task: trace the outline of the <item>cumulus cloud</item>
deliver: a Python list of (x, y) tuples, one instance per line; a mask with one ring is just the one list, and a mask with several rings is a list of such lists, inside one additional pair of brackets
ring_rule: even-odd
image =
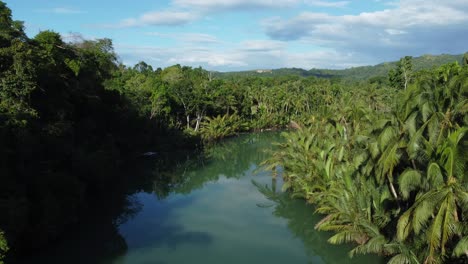
[(358, 54), (346, 53), (342, 53), (334, 50), (326, 49), (304, 52), (289, 51), (287, 42), (268, 40), (246, 40), (229, 45), (211, 46), (209, 47), (200, 45), (165, 47), (166, 48), (146, 46), (122, 45), (116, 45), (116, 50), (121, 56), (125, 64), (132, 65), (140, 61), (144, 58), (146, 62), (151, 64), (155, 67), (165, 67), (176, 64), (181, 64), (196, 67), (201, 66), (207, 69), (223, 71), (268, 68), (293, 67), (300, 67), (305, 69), (318, 68), (341, 68), (366, 65), (370, 62), (356, 56)]
[(56, 8), (46, 9), (41, 9), (36, 11), (46, 13), (61, 14), (77, 14), (84, 13), (83, 11), (78, 9), (67, 7), (54, 7)]
[(280, 0), (282, 1), (274, 0), (225, 0), (221, 1), (217, 0), (173, 0), (173, 5), (180, 7), (197, 8), (207, 10), (219, 11), (221, 9), (238, 9), (261, 8), (277, 8), (290, 7), (298, 4), (302, 1), (298, 0)]
[(339, 1), (335, 2), (331, 1), (315, 0), (305, 0), (304, 2), (309, 5), (313, 6), (324, 7), (330, 7), (341, 8), (346, 6), (351, 2), (347, 1)]
[(193, 52), (189, 54), (183, 55), (177, 55), (168, 59), (167, 61), (169, 65), (180, 63), (186, 65), (199, 66), (206, 65), (205, 68), (215, 68), (220, 66), (227, 67), (238, 67), (245, 66), (249, 65), (239, 58), (238, 54), (230, 53), (221, 53), (209, 52), (203, 51), (205, 52)]
[[(196, 67), (200, 66), (213, 70), (237, 70), (286, 67), (317, 68), (342, 68), (373, 64), (396, 59), (406, 55), (418, 56), (423, 54), (458, 53), (465, 52), (468, 39), (468, 2), (464, 0), (441, 1), (433, 0), (404, 0), (397, 2), (382, 2), (386, 9), (377, 11), (339, 15), (325, 12), (320, 8), (321, 12), (301, 12), (291, 17), (273, 17), (263, 20), (260, 27), (252, 23), (256, 30), (262, 31), (270, 38), (265, 40), (265, 35), (248, 32), (249, 40), (242, 36), (235, 42), (222, 39), (225, 32), (218, 37), (204, 27), (192, 27), (203, 33), (183, 32), (147, 32), (146, 35), (173, 40), (171, 46), (157, 48), (148, 46), (116, 46), (116, 50), (126, 64), (133, 64), (144, 60), (156, 67), (164, 67), (176, 64), (183, 64)], [(288, 0), (284, 1), (262, 0), (227, 0), (223, 1), (205, 0), (173, 0), (171, 5), (164, 11), (149, 12), (137, 17), (121, 21), (117, 27), (129, 27), (154, 25), (163, 26), (175, 26), (188, 24), (210, 16), (214, 17), (221, 16), (217, 11), (225, 12), (258, 8), (273, 8), (294, 7), (298, 10), (308, 6), (308, 10), (314, 10), (314, 7), (341, 8), (340, 13), (346, 13), (348, 5), (352, 5), (352, 1), (304, 0)]]
[[(152, 26), (176, 26), (183, 25), (202, 18), (209, 14), (216, 13), (222, 11), (240, 10), (263, 9), (267, 8), (270, 9), (292, 7), (302, 3), (303, 0), (283, 0), (279, 1), (275, 0), (225, 0), (221, 1), (217, 0), (173, 0), (171, 3), (171, 10), (155, 11), (146, 13), (137, 18), (131, 18), (125, 19), (116, 24), (109, 25), (105, 25), (105, 27), (112, 28), (132, 27), (154, 25)], [(319, 2), (322, 4), (328, 4), (324, 1), (311, 1), (314, 2)], [(337, 5), (341, 5), (339, 1)]]
[(286, 48), (286, 43), (280, 41), (262, 40), (248, 40), (240, 43), (239, 48), (244, 51), (249, 52), (269, 52), (282, 50)]
[(146, 26), (150, 25), (165, 26), (174, 26), (186, 24), (198, 19), (199, 18), (198, 14), (193, 13), (189, 12), (175, 11), (155, 11), (142, 14), (139, 18), (130, 18), (122, 20), (121, 22), (115, 25), (107, 25), (107, 27), (113, 27), (122, 28), (127, 27)]
[(333, 15), (322, 13), (304, 12), (290, 19), (286, 19), (275, 17), (263, 21), (263, 26), (267, 35), (276, 40), (288, 41), (303, 40), (308, 41), (313, 45), (326, 46), (345, 52), (357, 52), (370, 58), (378, 56), (382, 59), (394, 59), (405, 54), (414, 54), (452, 52), (452, 53), (461, 52), (465, 49), (468, 38), (467, 16), (468, 2), (460, 0), (442, 2), (434, 0), (402, 0), (397, 7), (373, 12), (366, 12), (355, 15)]
[(174, 39), (181, 42), (192, 43), (214, 44), (219, 44), (223, 42), (213, 35), (201, 33), (169, 33), (151, 32), (147, 32), (146, 35), (164, 38)]
[(181, 64), (195, 67), (200, 66), (210, 69), (228, 67), (242, 67), (248, 65), (244, 62), (241, 54), (214, 49), (210, 49), (198, 46), (188, 46), (166, 47), (164, 48), (148, 46), (120, 45), (116, 45), (116, 49), (122, 57), (124, 63), (131, 65), (136, 63), (142, 59), (140, 58), (145, 58), (146, 62), (158, 67), (165, 67), (177, 64)]

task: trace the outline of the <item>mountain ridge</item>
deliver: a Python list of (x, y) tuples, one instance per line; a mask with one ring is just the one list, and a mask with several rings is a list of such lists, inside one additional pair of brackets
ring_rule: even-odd
[[(312, 76), (324, 78), (338, 78), (358, 80), (364, 80), (373, 77), (378, 77), (387, 76), (390, 70), (396, 67), (398, 61), (392, 61), (390, 62), (383, 62), (375, 65), (361, 66), (342, 69), (325, 69), (313, 68), (309, 70), (294, 67), (290, 68), (264, 69), (266, 68), (243, 71), (221, 72), (213, 72), (214, 76), (222, 79), (226, 78), (243, 77), (260, 77), (283, 76), (293, 75), (303, 77), (310, 77)], [(450, 54), (444, 54), (436, 55), (427, 54), (412, 58), (413, 70), (417, 71), (425, 69), (430, 69), (448, 63), (457, 61), (462, 64), (463, 54), (458, 54), (454, 55)]]

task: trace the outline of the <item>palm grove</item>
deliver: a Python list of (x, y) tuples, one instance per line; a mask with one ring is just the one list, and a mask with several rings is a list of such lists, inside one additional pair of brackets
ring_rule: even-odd
[(284, 167), (285, 190), (314, 204), (318, 213), (325, 215), (316, 228), (336, 232), (330, 239), (331, 243), (356, 243), (350, 254), (374, 253), (386, 256), (391, 263), (437, 263), (445, 261), (464, 263), (468, 249), (468, 186), (465, 168), (468, 159), (466, 155), (468, 66), (453, 63), (417, 72), (412, 71), (410, 56), (403, 58), (385, 80), (374, 78), (367, 81), (352, 81), (293, 76), (216, 78), (203, 69), (176, 65), (163, 69), (154, 69), (143, 61), (131, 68), (120, 64), (109, 39), (81, 40), (66, 44), (56, 32), (44, 31), (30, 39), (24, 32), (22, 22), (11, 20), (11, 10), (0, 1), (0, 204), (0, 262), (6, 252), (17, 255), (46, 246), (79, 221), (95, 197), (112, 191), (110, 184), (121, 180), (117, 173), (125, 160), (147, 149), (193, 148), (240, 132), (285, 127), (293, 123), (297, 130), (285, 134), (286, 140), (265, 164), (272, 169), (279, 165)]
[(394, 93), (393, 98), (381, 107), (374, 107), (365, 101), (374, 95), (351, 92), (354, 98), (348, 98), (344, 95), (335, 97), (329, 107), (334, 109), (332, 115), (315, 114), (310, 126), (302, 127), (298, 131), (284, 134), (286, 141), (266, 164), (274, 170), (277, 164), (284, 166), (285, 189), (315, 205), (317, 212), (325, 216), (316, 226), (317, 229), (335, 232), (328, 242), (336, 244), (349, 242), (356, 243), (350, 255), (372, 253), (387, 256), (390, 263), (466, 263), (468, 255), (468, 181), (466, 172), (468, 143), (466, 135), (468, 128), (468, 67), (465, 60), (463, 68), (457, 63), (447, 64), (435, 69), (412, 73), (410, 59), (406, 57), (399, 62), (399, 68), (391, 72), (390, 79), (397, 90), (383, 91), (383, 95), (389, 92)]

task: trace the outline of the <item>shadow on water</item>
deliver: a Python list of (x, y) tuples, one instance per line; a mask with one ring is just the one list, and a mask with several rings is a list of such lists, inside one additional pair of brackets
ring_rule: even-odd
[[(185, 152), (161, 153), (153, 157), (138, 160), (122, 172), (128, 176), (125, 180), (112, 187), (111, 192), (93, 202), (93, 206), (87, 216), (76, 230), (71, 231), (55, 245), (37, 255), (26, 258), (16, 263), (45, 263), (49, 264), (62, 263), (133, 263), (134, 257), (138, 258), (137, 263), (152, 263), (167, 264), (163, 261), (154, 258), (149, 262), (138, 254), (149, 251), (184, 253), (183, 249), (189, 247), (200, 249), (217, 248), (214, 233), (203, 232), (212, 230), (200, 230), (188, 228), (174, 219), (176, 213), (185, 212), (194, 202), (194, 198), (190, 195), (206, 187), (208, 183), (217, 182), (221, 179), (239, 179), (251, 173), (269, 154), (265, 151), (273, 147), (272, 143), (279, 140), (279, 133), (248, 134), (228, 140), (206, 149), (204, 153), (193, 153), (189, 154)], [(316, 231), (314, 227), (321, 217), (313, 214), (314, 209), (300, 200), (295, 200), (282, 193), (278, 193), (281, 188), (281, 182), (273, 180), (271, 186), (253, 182), (259, 192), (267, 199), (266, 203), (258, 204), (258, 210), (270, 210), (276, 218), (285, 219), (290, 233), (301, 241), (311, 263), (378, 263), (380, 259), (357, 258), (351, 261), (343, 248), (327, 244), (330, 234)], [(253, 259), (262, 257), (260, 252), (251, 253)], [(248, 212), (241, 208), (239, 212), (241, 217)], [(246, 185), (237, 185), (230, 183), (235, 188), (242, 188)], [(265, 221), (260, 218), (252, 221)], [(188, 222), (192, 219), (182, 219)]]
[[(160, 153), (151, 157), (143, 157), (139, 160), (133, 161), (120, 172), (128, 177), (118, 177), (120, 181), (109, 184), (109, 192), (89, 202), (91, 206), (87, 210), (87, 216), (83, 218), (78, 226), (58, 239), (56, 243), (47, 248), (8, 262), (14, 264), (39, 263), (113, 263), (115, 259), (126, 254), (128, 249), (127, 240), (120, 234), (119, 227), (142, 211), (143, 206), (138, 195), (142, 193), (149, 194), (157, 200), (163, 200), (172, 194), (188, 194), (195, 190), (203, 188), (205, 183), (217, 181), (221, 176), (237, 179), (244, 176), (242, 172), (265, 158), (265, 153), (256, 149), (263, 149), (277, 136), (273, 134), (260, 136), (253, 134), (241, 136), (241, 141), (237, 138), (223, 142), (205, 150), (205, 153), (189, 153), (185, 151), (166, 153)], [(158, 208), (153, 216), (160, 225), (147, 232), (141, 232), (145, 235), (134, 243), (131, 247), (143, 247), (149, 240), (154, 247), (164, 246), (175, 250), (179, 245), (188, 243), (199, 244), (211, 244), (213, 239), (207, 234), (202, 232), (185, 231), (182, 226), (167, 224), (167, 218), (171, 211), (179, 206), (183, 207), (190, 203), (191, 199), (183, 199), (166, 207)], [(238, 153), (247, 153), (239, 156)]]
[(54, 244), (43, 250), (33, 256), (24, 256), (13, 263), (69, 263), (73, 264), (84, 263), (106, 263), (105, 260), (116, 256), (123, 255), (127, 252), (128, 247), (126, 242), (117, 229), (118, 224), (132, 218), (136, 214), (141, 210), (141, 204), (130, 198), (125, 196), (120, 196), (114, 193), (111, 198), (106, 199), (108, 203), (101, 201), (96, 201), (95, 208), (91, 208), (87, 215), (74, 230), (70, 230)]
[[(159, 199), (164, 199), (171, 192), (179, 180), (171, 174), (177, 167), (188, 166), (192, 163), (191, 154), (174, 152), (154, 159), (145, 159), (135, 160), (130, 164), (124, 167), (121, 173), (127, 177), (114, 177), (120, 181), (109, 183), (107, 194), (95, 197), (86, 204), (90, 205), (86, 210), (86, 214), (74, 228), (69, 230), (48, 247), (38, 252), (34, 252), (27, 256), (23, 255), (16, 259), (8, 260), (8, 264), (51, 263), (68, 263), (72, 264), (93, 263), (112, 263), (115, 258), (126, 254), (128, 249), (127, 240), (119, 233), (119, 226), (130, 220), (142, 210), (143, 205), (135, 193), (152, 193)], [(165, 226), (165, 235), (170, 237), (169, 243), (171, 247), (176, 248), (179, 243), (210, 243), (211, 239), (207, 235), (193, 232), (187, 232), (176, 226)], [(162, 223), (170, 210), (166, 208), (157, 215)], [(183, 202), (187, 203), (191, 201), (181, 201), (179, 206), (184, 206)], [(150, 237), (156, 242), (155, 237)]]

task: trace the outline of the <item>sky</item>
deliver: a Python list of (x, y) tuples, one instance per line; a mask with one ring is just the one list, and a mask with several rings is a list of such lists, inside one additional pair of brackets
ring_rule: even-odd
[(468, 51), (468, 0), (245, 0), (42, 0), (3, 0), (13, 12), (13, 19), (25, 21), (26, 32), (31, 38), (43, 30), (52, 30), (61, 34), (65, 41), (76, 41), (78, 35), (87, 39), (109, 38), (113, 40), (114, 48), (121, 62), (130, 66), (142, 60), (156, 68), (178, 64), (220, 71), (229, 71), (279, 68), (283, 67), (340, 69), (397, 60), (405, 55), (416, 56), (427, 54), (460, 54)]

